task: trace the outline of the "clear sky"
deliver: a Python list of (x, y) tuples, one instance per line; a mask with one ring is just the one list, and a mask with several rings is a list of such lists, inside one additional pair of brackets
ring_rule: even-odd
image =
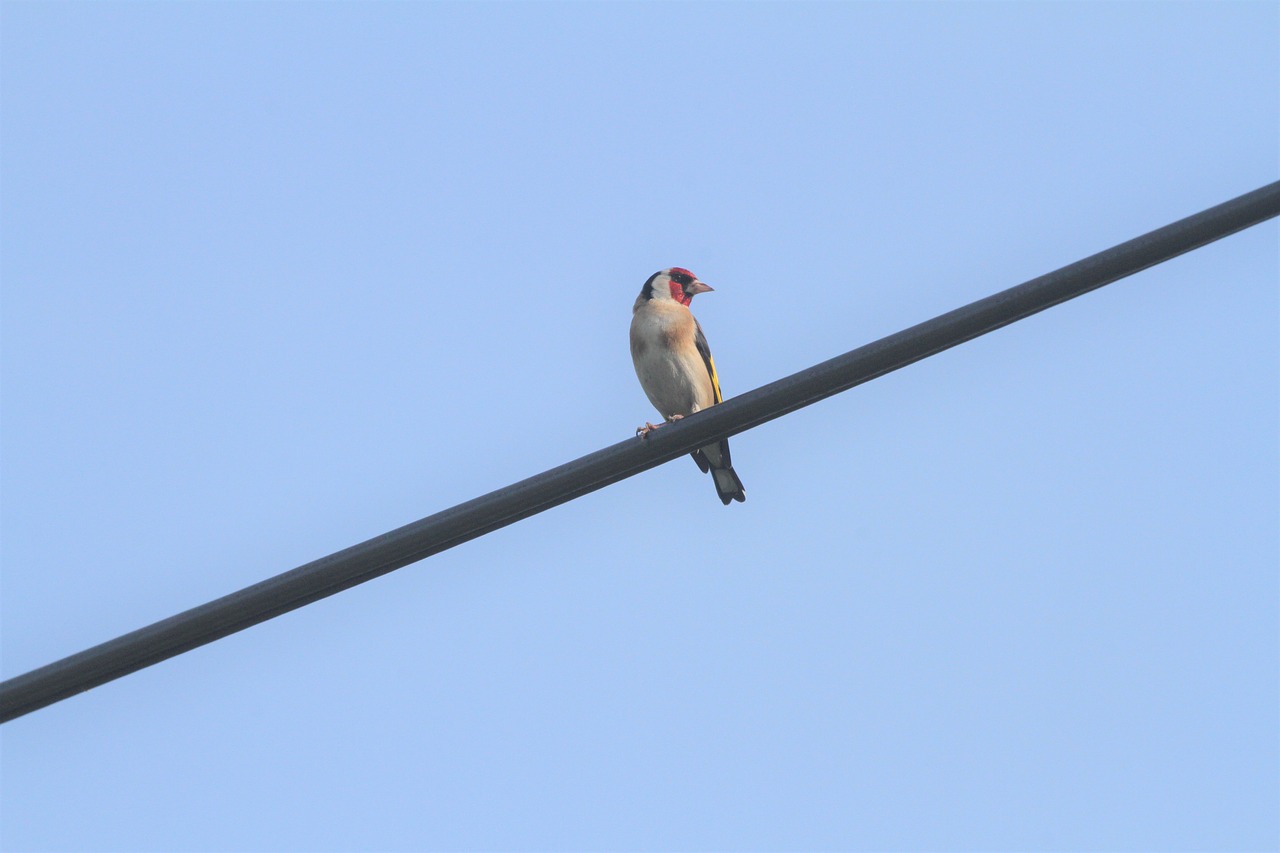
[[(632, 373), (626, 337), (634, 295), (654, 270), (681, 264), (717, 288), (694, 302), (730, 397), (1280, 178), (1280, 4), (827, 4), (5, 3), (0, 7), (3, 673), (7, 678), (628, 437), (654, 414)], [(0, 820), (5, 851), (1276, 849), (1280, 836), (1280, 228), (1271, 222), (732, 439), (748, 502), (726, 507), (687, 458), (3, 726)]]

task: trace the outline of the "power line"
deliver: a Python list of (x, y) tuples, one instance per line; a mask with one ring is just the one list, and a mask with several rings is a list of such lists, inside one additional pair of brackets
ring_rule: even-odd
[(1280, 215), (1280, 182), (1276, 182), (1004, 291), (985, 298), (729, 400), (651, 434), (647, 441), (631, 438), (535, 476), (477, 498), (32, 671), (0, 683), (0, 723), (12, 719), (346, 589), (684, 455), (712, 441), (734, 435), (1258, 223)]

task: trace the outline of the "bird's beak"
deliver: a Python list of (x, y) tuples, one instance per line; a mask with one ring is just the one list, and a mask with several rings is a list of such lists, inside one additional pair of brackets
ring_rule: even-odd
[(694, 295), (706, 292), (712, 292), (714, 288), (700, 281), (695, 279), (692, 283), (689, 288), (690, 295)]

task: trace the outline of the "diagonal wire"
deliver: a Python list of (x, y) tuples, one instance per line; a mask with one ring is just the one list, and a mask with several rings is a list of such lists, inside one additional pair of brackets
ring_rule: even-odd
[(1042, 276), (947, 313), (731, 399), (651, 434), (649, 440), (629, 439), (145, 627), (0, 683), (0, 723), (7, 721), (364, 582), (676, 458), (717, 439), (734, 435), (1273, 217), (1280, 215), (1280, 182), (1275, 182)]

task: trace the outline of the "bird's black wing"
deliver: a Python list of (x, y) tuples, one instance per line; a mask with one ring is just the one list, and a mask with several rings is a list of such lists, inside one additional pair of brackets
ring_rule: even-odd
[(714, 401), (717, 405), (722, 402), (722, 394), (718, 380), (718, 376), (710, 348), (702, 329), (695, 318), (695, 345), (707, 369), (713, 388)]

